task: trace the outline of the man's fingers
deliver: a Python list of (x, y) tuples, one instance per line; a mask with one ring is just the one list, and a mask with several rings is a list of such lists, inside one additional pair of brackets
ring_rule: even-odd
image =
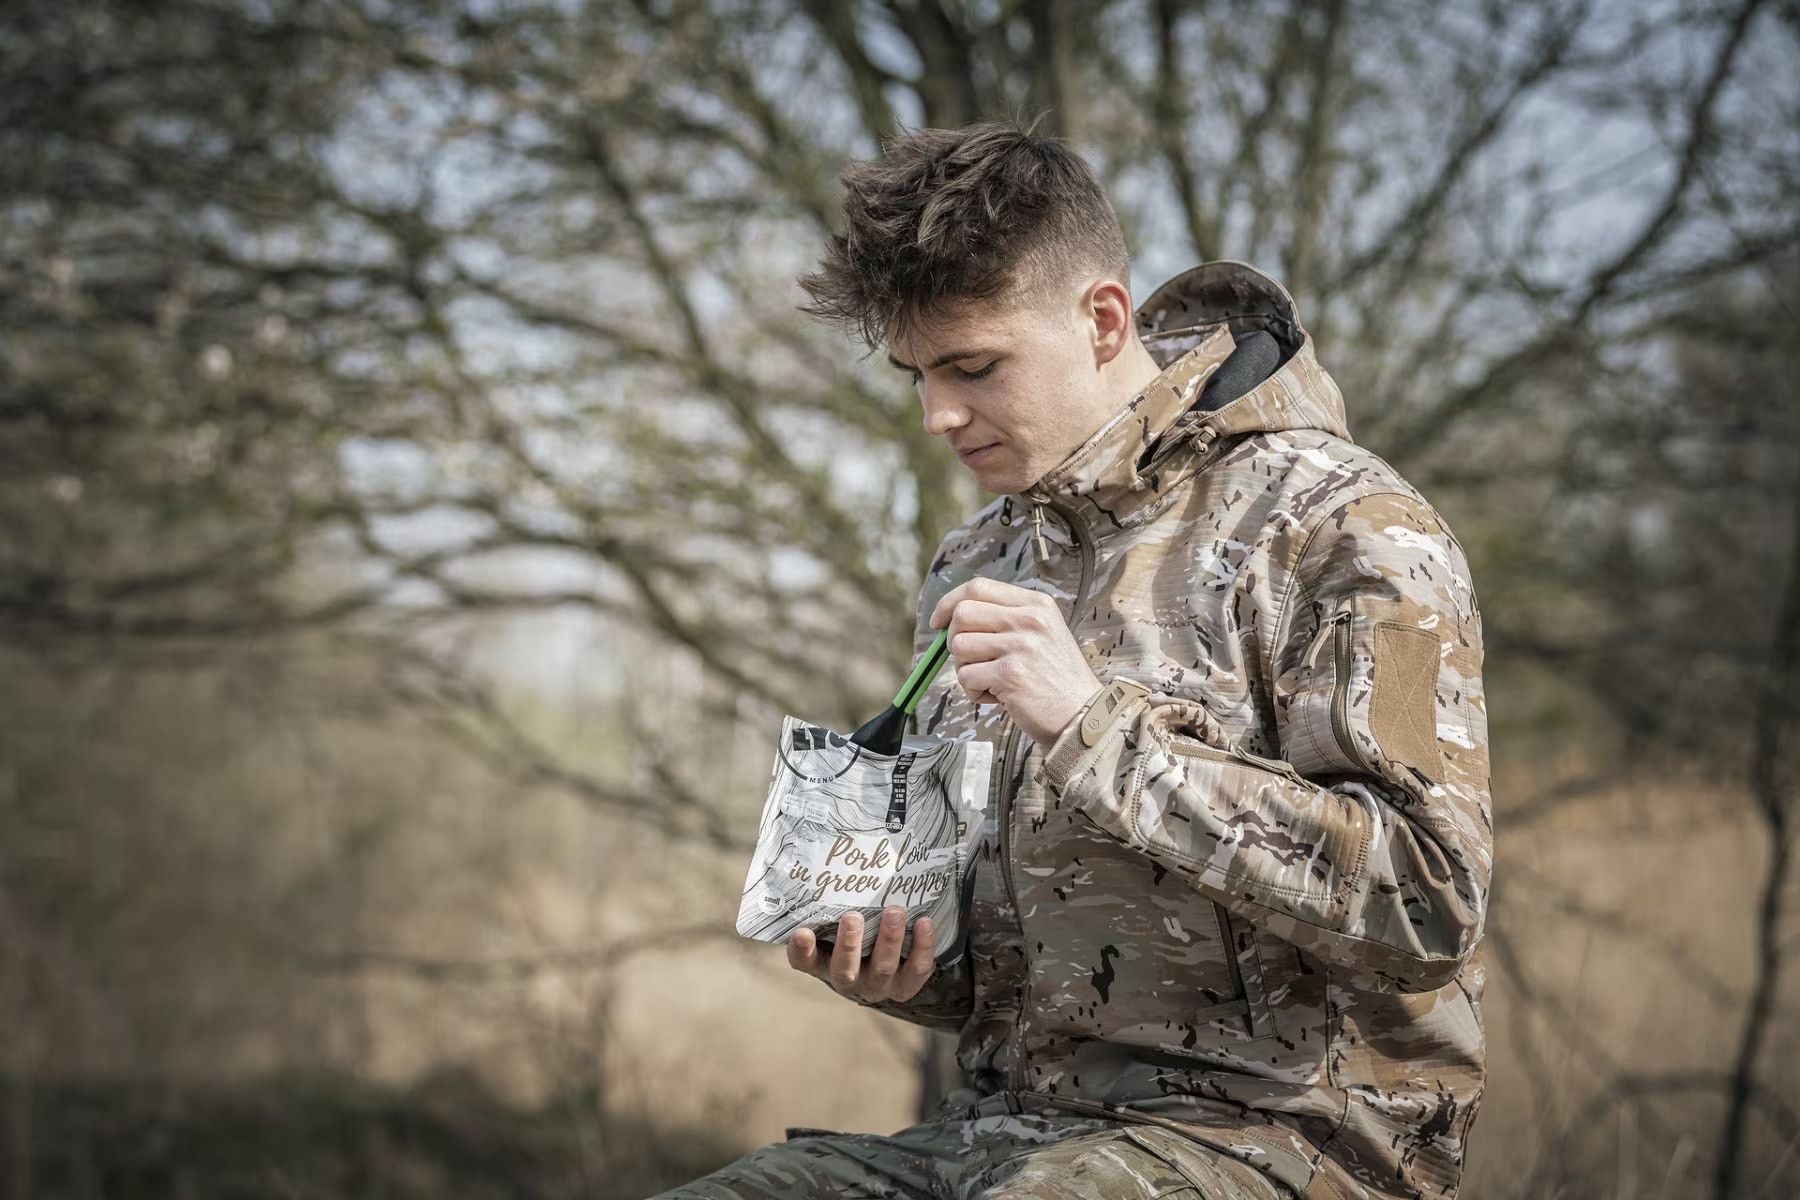
[(940, 598), (928, 622), (929, 626), (935, 629), (947, 626), (960, 605), (972, 600), (1004, 607), (1012, 607), (1033, 602), (1041, 593), (1012, 584), (982, 576), (977, 576), (957, 586)]
[(859, 993), (863, 999), (874, 1001), (887, 999), (899, 969), (900, 949), (905, 933), (905, 911), (902, 907), (890, 905), (883, 909), (876, 941), (860, 983)]
[(913, 925), (910, 953), (896, 976), (892, 986), (891, 998), (900, 1001), (910, 1000), (924, 985), (933, 973), (935, 958), (932, 921), (927, 917), (921, 917)]
[(977, 697), (986, 696), (996, 698), (1002, 693), (1009, 690), (1005, 667), (1000, 662), (974, 662), (958, 665), (955, 671), (956, 680), (973, 701), (978, 702)]
[(828, 959), (820, 951), (821, 944), (812, 930), (797, 929), (785, 944), (790, 968), (827, 979), (835, 990), (868, 1001), (911, 1000), (931, 977), (935, 966), (934, 929), (930, 918), (920, 918), (913, 924), (911, 951), (902, 963), (899, 950), (904, 939), (906, 913), (900, 905), (882, 909), (876, 941), (866, 966), (859, 954), (864, 922), (862, 913), (846, 913), (837, 926), (837, 938)]
[(993, 660), (1008, 652), (1014, 645), (1013, 639), (1005, 632), (958, 630), (948, 638), (947, 647), (953, 659), (959, 664), (966, 664)]
[(816, 936), (810, 929), (801, 928), (796, 930), (790, 937), (787, 943), (787, 956), (789, 964), (793, 969), (812, 975), (819, 975), (821, 964)]
[(958, 605), (952, 615), (950, 625), (952, 638), (962, 632), (1004, 632), (1017, 626), (1022, 614), (1018, 607), (1001, 605), (983, 601), (965, 600)]
[(848, 993), (854, 989), (858, 980), (863, 930), (863, 919), (860, 913), (845, 913), (840, 919), (836, 942), (829, 965), (829, 977), (833, 987), (838, 991)]

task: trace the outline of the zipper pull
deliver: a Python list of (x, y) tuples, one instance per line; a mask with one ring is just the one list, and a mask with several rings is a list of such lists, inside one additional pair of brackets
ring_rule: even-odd
[(1304, 660), (1304, 666), (1309, 670), (1316, 669), (1318, 656), (1323, 652), (1328, 640), (1332, 645), (1334, 655), (1339, 626), (1349, 621), (1352, 615), (1350, 610), (1346, 609), (1331, 615), (1320, 623)]
[(1043, 534), (1043, 503), (1034, 503), (1032, 519), (1034, 542), (1039, 563), (1046, 563), (1048, 556), (1047, 542)]
[(1002, 508), (999, 515), (1000, 524), (1010, 528), (1013, 524), (1012, 512), (1013, 508), (1013, 497), (1009, 495), (1004, 498)]

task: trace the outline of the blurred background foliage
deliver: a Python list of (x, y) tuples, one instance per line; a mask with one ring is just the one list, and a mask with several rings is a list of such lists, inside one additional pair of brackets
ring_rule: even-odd
[[(0, 1183), (10, 1195), (643, 1195), (808, 1120), (899, 1124), (941, 1079), (942, 1049), (854, 1012), (732, 940), (729, 920), (780, 712), (849, 727), (878, 707), (906, 662), (917, 584), (940, 535), (985, 499), (924, 432), (904, 380), (797, 314), (794, 282), (838, 222), (836, 171), (902, 129), (1037, 112), (1087, 153), (1114, 195), (1136, 262), (1135, 295), (1200, 259), (1240, 258), (1284, 280), (1346, 395), (1353, 433), (1426, 490), (1470, 551), (1486, 622), (1500, 858), (1490, 957), (1494, 1083), (1471, 1157), (1470, 1195), (1787, 1195), (1800, 1186), (1796, 1016), (1792, 863), (1800, 666), (1800, 223), (1800, 7), (1790, 2), (1304, 0), (497, 2), (15, 0), (0, 12), (0, 841)], [(743, 1045), (790, 1037), (854, 1064), (833, 1087), (792, 1085)]]

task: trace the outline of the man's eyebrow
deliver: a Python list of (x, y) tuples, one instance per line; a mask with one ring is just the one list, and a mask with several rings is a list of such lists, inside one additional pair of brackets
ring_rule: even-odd
[[(928, 369), (934, 370), (947, 364), (961, 360), (992, 354), (996, 351), (984, 348), (975, 348), (948, 352), (937, 359)], [(897, 359), (890, 350), (887, 357), (892, 366), (902, 371), (913, 372), (915, 368)]]

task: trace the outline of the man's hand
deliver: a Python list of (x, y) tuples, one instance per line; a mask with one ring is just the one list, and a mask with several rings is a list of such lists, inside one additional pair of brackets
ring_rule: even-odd
[(905, 930), (905, 909), (891, 904), (883, 910), (877, 938), (866, 965), (860, 953), (864, 919), (860, 913), (847, 913), (839, 919), (838, 935), (828, 963), (820, 954), (816, 937), (810, 929), (796, 930), (787, 943), (788, 960), (792, 968), (827, 980), (838, 993), (871, 1002), (910, 1000), (924, 985), (935, 969), (932, 924), (929, 917), (921, 917), (913, 924), (911, 953), (902, 965), (898, 957)]
[(1029, 737), (1047, 747), (1103, 687), (1054, 602), (1047, 594), (979, 576), (952, 589), (938, 603), (929, 621), (931, 629), (950, 628), (948, 648), (955, 662), (958, 681), (975, 704), (998, 702)]

